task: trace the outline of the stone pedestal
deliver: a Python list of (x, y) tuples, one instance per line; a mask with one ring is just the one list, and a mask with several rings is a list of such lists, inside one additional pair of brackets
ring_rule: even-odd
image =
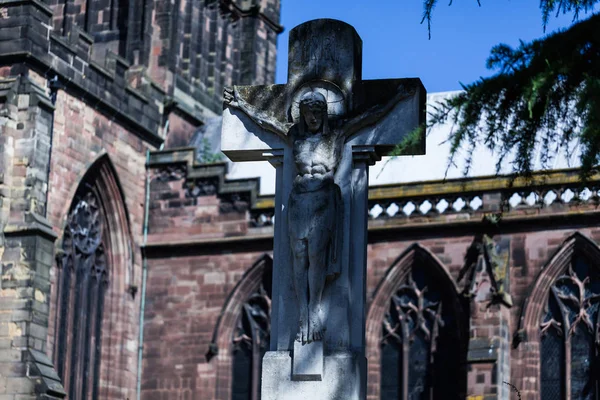
[(323, 353), (323, 341), (305, 344), (295, 341), (294, 343), (292, 373), (292, 380), (297, 381), (318, 381), (323, 379), (323, 370), (324, 366)]
[(285, 351), (271, 351), (266, 353), (263, 359), (261, 400), (333, 400), (364, 399), (366, 395), (366, 380), (361, 377), (366, 377), (366, 358), (356, 353), (346, 351), (324, 356), (323, 375), (320, 381), (293, 380), (292, 371), (292, 359), (291, 352)]

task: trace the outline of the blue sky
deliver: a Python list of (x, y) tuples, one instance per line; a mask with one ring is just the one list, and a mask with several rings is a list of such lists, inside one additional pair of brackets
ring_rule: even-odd
[[(517, 46), (520, 39), (527, 41), (544, 36), (538, 0), (481, 0), (481, 8), (475, 0), (454, 0), (452, 5), (448, 6), (449, 0), (440, 0), (433, 15), (431, 37), (429, 41), (426, 23), (420, 25), (423, 9), (422, 0), (282, 0), (281, 21), (286, 30), (279, 36), (276, 83), (285, 83), (287, 79), (287, 55), (289, 30), (306, 21), (318, 18), (334, 18), (353, 25), (363, 40), (363, 79), (372, 79), (420, 77), (429, 93), (461, 89), (459, 82), (470, 83), (482, 76), (488, 76), (493, 73), (485, 68), (485, 62), (492, 47), (499, 42)], [(552, 17), (546, 33), (571, 25), (572, 15), (561, 15), (557, 18)]]

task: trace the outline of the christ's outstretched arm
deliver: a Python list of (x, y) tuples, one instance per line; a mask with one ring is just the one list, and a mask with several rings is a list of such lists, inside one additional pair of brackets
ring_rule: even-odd
[(224, 103), (229, 106), (240, 110), (260, 126), (280, 136), (286, 136), (292, 124), (281, 123), (278, 119), (264, 111), (258, 109), (245, 101), (237, 92), (235, 86), (231, 87), (226, 87), (224, 90)]

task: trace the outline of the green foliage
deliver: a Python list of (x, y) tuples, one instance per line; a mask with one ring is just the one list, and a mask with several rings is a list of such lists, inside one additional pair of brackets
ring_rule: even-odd
[[(542, 19), (544, 30), (545, 30), (550, 17), (556, 10), (557, 17), (561, 12), (564, 14), (573, 13), (574, 21), (577, 20), (582, 12), (587, 13), (592, 11), (594, 6), (599, 0), (540, 0), (540, 8), (542, 12)], [(431, 38), (431, 23), (434, 9), (438, 2), (438, 0), (424, 0), (424, 11), (421, 23), (427, 22), (429, 38)], [(453, 0), (449, 0), (449, 6), (452, 6)], [(479, 6), (481, 6), (481, 0), (476, 0)]]
[(412, 131), (398, 144), (394, 148), (388, 155), (391, 156), (397, 156), (407, 154), (414, 154), (421, 146), (424, 139), (426, 126), (419, 126)]
[(581, 12), (587, 13), (592, 11), (594, 4), (599, 0), (540, 0), (540, 8), (542, 11), (542, 17), (544, 29), (546, 28), (550, 16), (555, 10), (557, 17), (561, 12), (565, 14), (573, 12), (574, 20), (578, 19)]
[(421, 125), (411, 131), (399, 144), (397, 144), (391, 152), (386, 155), (393, 157), (386, 161), (384, 165), (379, 174), (381, 174), (387, 165), (391, 160), (397, 156), (411, 154), (417, 154), (418, 150), (422, 148), (423, 141), (425, 138), (425, 134), (426, 126)]
[(197, 158), (199, 162), (207, 164), (220, 162), (224, 160), (224, 155), (221, 153), (213, 153), (211, 149), (211, 145), (210, 141), (206, 138), (202, 138), (202, 147), (197, 149), (198, 155), (197, 153)]
[[(587, 19), (573, 25), (569, 28), (530, 43), (521, 42), (516, 49), (503, 44), (493, 47), (486, 67), (498, 71), (494, 76), (481, 79), (470, 85), (463, 85), (464, 92), (435, 106), (429, 122), (429, 126), (450, 120), (456, 125), (449, 138), (451, 146), (448, 168), (452, 165), (461, 148), (467, 144), (465, 175), (470, 171), (473, 151), (478, 145), (483, 145), (498, 154), (497, 172), (509, 154), (514, 154), (513, 171), (519, 175), (531, 176), (535, 148), (540, 147), (542, 169), (548, 169), (554, 156), (562, 149), (570, 156), (573, 142), (581, 149), (582, 179), (586, 179), (600, 162), (600, 14), (593, 14)], [(551, 12), (574, 12), (576, 17), (581, 11), (588, 12), (598, 0), (566, 1), (542, 0), (541, 5), (544, 27)], [(435, 4), (435, 0), (425, 0), (426, 13), (424, 19), (430, 20), (430, 12)]]

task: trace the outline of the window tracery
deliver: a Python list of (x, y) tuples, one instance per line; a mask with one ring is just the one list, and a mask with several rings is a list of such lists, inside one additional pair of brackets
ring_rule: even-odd
[(449, 301), (435, 281), (421, 269), (413, 268), (403, 283), (397, 289), (390, 301), (390, 305), (383, 321), (383, 331), (381, 341), (381, 400), (395, 400), (445, 398), (454, 398), (459, 378), (453, 373), (458, 369), (451, 363), (459, 359), (456, 332), (457, 326), (453, 317), (445, 305)]
[(85, 193), (76, 199), (69, 214), (63, 238), (63, 253), (59, 260), (57, 285), (58, 291), (57, 335), (55, 358), (57, 368), (71, 399), (97, 399), (100, 364), (102, 323), (104, 307), (104, 299), (109, 280), (105, 248), (103, 219), (98, 199), (89, 186)]
[(541, 345), (541, 400), (572, 400), (576, 399), (595, 400), (599, 398), (598, 365), (599, 325), (598, 314), (600, 303), (600, 273), (595, 269), (582, 257), (574, 257), (565, 274), (557, 278), (550, 290), (544, 316), (540, 325)]

